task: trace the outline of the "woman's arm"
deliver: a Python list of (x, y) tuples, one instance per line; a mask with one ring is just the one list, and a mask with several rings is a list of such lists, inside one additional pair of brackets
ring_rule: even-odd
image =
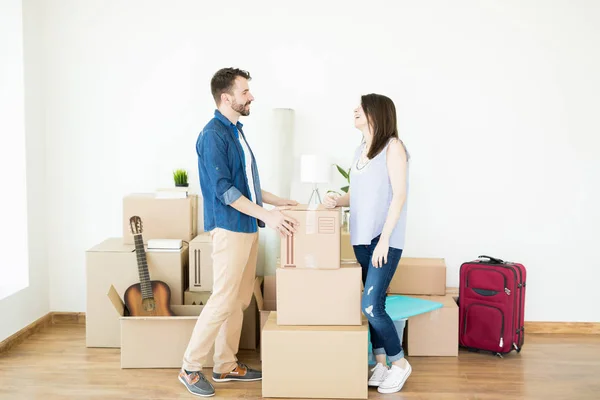
[(349, 188), (347, 193), (337, 199), (337, 206), (342, 207), (349, 207), (350, 205), (350, 188)]
[(403, 146), (399, 141), (395, 140), (388, 146), (387, 153), (387, 166), (393, 193), (392, 199), (380, 239), (373, 253), (372, 262), (373, 266), (380, 267), (387, 263), (387, 256), (389, 249), (389, 240), (399, 218), (406, 198), (406, 174), (407, 156)]
[(406, 189), (407, 157), (403, 146), (398, 140), (394, 140), (388, 147), (387, 152), (387, 167), (392, 188), (393, 195), (381, 236), (381, 239), (388, 241), (399, 219), (406, 197)]

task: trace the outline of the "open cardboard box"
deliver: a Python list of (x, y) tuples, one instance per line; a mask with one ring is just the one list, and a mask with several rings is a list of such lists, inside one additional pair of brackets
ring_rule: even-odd
[[(119, 348), (121, 343), (119, 318), (107, 297), (107, 289), (112, 285), (122, 297), (129, 286), (140, 281), (135, 246), (123, 244), (123, 237), (106, 238), (86, 251), (86, 347), (98, 347)], [(152, 280), (162, 281), (169, 286), (171, 293), (171, 305), (183, 305), (184, 291), (187, 286), (188, 254), (188, 245), (184, 243), (181, 249), (174, 251), (155, 251), (146, 249), (146, 255), (149, 275)]]
[[(121, 368), (181, 368), (184, 354), (199, 316), (205, 305), (170, 305), (176, 316), (168, 317), (134, 317), (130, 315), (116, 289), (111, 285), (108, 292), (108, 296), (120, 318), (121, 330)], [(214, 345), (208, 355), (205, 367), (213, 367)]]

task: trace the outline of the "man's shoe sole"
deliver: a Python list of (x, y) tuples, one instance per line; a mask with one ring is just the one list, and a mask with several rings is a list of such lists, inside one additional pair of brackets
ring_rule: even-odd
[(178, 377), (179, 381), (183, 384), (190, 393), (196, 396), (207, 397), (211, 397), (215, 395), (215, 393), (209, 394), (204, 394), (196, 393), (191, 391), (188, 386), (181, 377)]
[(384, 394), (390, 394), (398, 392), (403, 388), (403, 386), (412, 372), (412, 368), (409, 364), (409, 368), (408, 373), (400, 384), (399, 387), (388, 388), (384, 388), (378, 387), (378, 392)]
[(216, 378), (212, 377), (215, 382), (219, 382), (238, 381), (250, 382), (253, 381), (258, 381), (262, 380), (262, 377), (258, 378), (254, 378), (250, 379), (246, 378), (235, 378), (235, 377), (220, 379), (221, 378)]

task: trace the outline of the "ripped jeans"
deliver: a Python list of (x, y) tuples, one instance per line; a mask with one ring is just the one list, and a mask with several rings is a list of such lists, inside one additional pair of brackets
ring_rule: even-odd
[(402, 249), (389, 247), (387, 262), (381, 268), (375, 268), (372, 263), (372, 255), (379, 240), (379, 236), (372, 240), (371, 245), (363, 245), (353, 246), (355, 255), (362, 268), (362, 279), (364, 286), (364, 291), (362, 299), (362, 310), (369, 322), (371, 344), (375, 355), (386, 354), (391, 363), (404, 357), (404, 352), (395, 326), (385, 309), (386, 291), (396, 270), (402, 254)]

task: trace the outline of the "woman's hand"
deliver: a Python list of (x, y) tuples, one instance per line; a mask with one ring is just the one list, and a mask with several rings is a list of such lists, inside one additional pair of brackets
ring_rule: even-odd
[(323, 204), (324, 204), (326, 208), (334, 208), (338, 206), (338, 201), (339, 195), (335, 193), (328, 193), (324, 198)]
[(380, 239), (374, 250), (372, 258), (372, 263), (375, 268), (379, 268), (383, 267), (383, 265), (387, 263), (387, 257), (389, 250), (389, 240), (384, 238), (380, 238)]

